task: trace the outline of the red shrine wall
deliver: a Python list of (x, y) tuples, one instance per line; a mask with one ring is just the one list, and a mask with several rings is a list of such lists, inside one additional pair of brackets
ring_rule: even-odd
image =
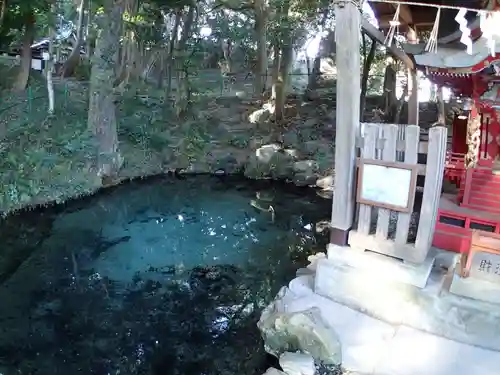
[(500, 113), (500, 111), (497, 111), (489, 105), (479, 102), (477, 106), (481, 115), (481, 140), (479, 160), (479, 165), (484, 165), (491, 166), (492, 162), (496, 160), (500, 160), (500, 124), (498, 120)]
[(468, 149), (467, 144), (467, 119), (460, 119), (457, 115), (453, 121), (452, 128), (452, 153), (466, 154)]
[(482, 79), (478, 76), (473, 76), (473, 99), (481, 117), (481, 133), (480, 138), (481, 142), (480, 146), (479, 165), (491, 166), (493, 162), (500, 159), (500, 110), (494, 108), (500, 104), (500, 86), (498, 82), (488, 82)]
[[(476, 107), (481, 117), (481, 126), (479, 160), (480, 165), (490, 166), (495, 159), (500, 161), (500, 124), (498, 120), (500, 117), (500, 112), (483, 103), (477, 103)], [(452, 137), (452, 153), (465, 154), (468, 152), (467, 141), (467, 125), (468, 119), (460, 119), (457, 115), (452, 125), (453, 132)], [(471, 113), (472, 117), (477, 114)]]

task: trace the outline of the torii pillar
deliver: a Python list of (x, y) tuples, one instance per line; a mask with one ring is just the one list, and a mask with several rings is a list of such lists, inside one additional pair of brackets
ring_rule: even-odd
[(336, 22), (335, 31), (337, 79), (336, 111), (335, 164), (334, 192), (332, 206), (332, 213), (330, 229), (330, 244), (343, 246), (348, 244), (348, 235), (353, 223), (355, 204), (355, 177), (357, 152), (356, 151), (356, 138), (360, 132), (360, 124), (359, 120), (361, 83), (360, 70), (360, 62), (361, 0), (333, 0), (334, 5)]

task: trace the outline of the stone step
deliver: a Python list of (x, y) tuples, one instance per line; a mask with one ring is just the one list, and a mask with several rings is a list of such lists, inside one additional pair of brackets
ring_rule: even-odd
[[(425, 288), (419, 288), (407, 283), (389, 282), (390, 278), (386, 273), (390, 271), (390, 267), (381, 272), (376, 265), (368, 272), (343, 264), (337, 264), (330, 258), (317, 260), (315, 274), (302, 276), (297, 279), (311, 279), (308, 283), (313, 285), (315, 293), (333, 301), (394, 325), (403, 325), (452, 340), (493, 350), (500, 351), (500, 309), (492, 303), (460, 296), (449, 292), (449, 285), (446, 281), (453, 272), (444, 272), (447, 262), (442, 262), (439, 251), (432, 271)], [(292, 287), (295, 280), (289, 286), (294, 292), (298, 288)], [(412, 372), (412, 374), (423, 374), (424, 372)], [(455, 255), (452, 260), (457, 260)]]
[(328, 247), (328, 260), (337, 266), (340, 266), (352, 268), (354, 272), (358, 272), (364, 275), (372, 275), (375, 281), (379, 279), (385, 282), (394, 282), (412, 285), (421, 288), (425, 287), (435, 261), (436, 255), (435, 250), (431, 249), (426, 259), (423, 263), (418, 265), (404, 262), (398, 259), (388, 256), (368, 251), (362, 251), (349, 248), (343, 248), (330, 244)]
[(500, 283), (474, 277), (470, 277), (464, 278), (460, 276), (458, 266), (454, 271), (450, 273), (450, 283), (449, 292), (456, 295), (497, 305), (500, 305)]

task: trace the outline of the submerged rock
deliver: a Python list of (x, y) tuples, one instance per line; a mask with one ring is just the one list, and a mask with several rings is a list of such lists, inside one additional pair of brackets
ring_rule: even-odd
[(290, 352), (285, 352), (280, 356), (279, 361), (280, 365), (284, 372), (288, 375), (315, 375), (315, 366), (314, 359), (311, 355), (303, 353), (297, 352), (294, 353)]
[(270, 368), (262, 375), (287, 375), (286, 373), (275, 368)]
[(260, 318), (258, 325), (265, 343), (265, 350), (269, 353), (276, 356), (288, 351), (302, 351), (311, 354), (315, 360), (321, 361), (326, 364), (337, 364), (341, 363), (341, 345), (336, 333), (324, 320), (318, 308), (312, 308), (298, 312), (288, 312), (284, 311), (286, 306), (286, 288), (283, 288), (278, 295), (278, 299), (265, 309)]

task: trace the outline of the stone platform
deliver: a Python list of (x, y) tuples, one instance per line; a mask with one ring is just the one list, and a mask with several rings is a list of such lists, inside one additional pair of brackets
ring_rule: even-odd
[(363, 252), (349, 248), (344, 248), (333, 245), (328, 245), (328, 259), (338, 267), (345, 269), (350, 269), (365, 275), (369, 275), (375, 279), (380, 279), (381, 282), (398, 282), (413, 285), (420, 288), (424, 288), (426, 284), (436, 260), (437, 253), (434, 249), (430, 251), (426, 259), (422, 264), (414, 265), (410, 263), (406, 263), (398, 259), (367, 251)]
[(500, 310), (500, 257), (496, 254), (481, 252), (474, 252), (472, 256), (472, 260), (470, 265), (469, 276), (465, 278), (460, 276), (460, 270), (458, 264), (450, 270), (447, 282), (450, 286), (449, 291), (456, 295), (470, 298), (476, 300), (495, 304)]
[(400, 324), (390, 324), (323, 297), (314, 292), (315, 277), (313, 272), (308, 275), (298, 277), (291, 282), (279, 301), (280, 311), (291, 313), (313, 308), (319, 309), (324, 319), (338, 336), (342, 347), (342, 366), (350, 373), (358, 375), (433, 375), (499, 375), (500, 353), (446, 339)]
[(500, 309), (500, 284), (498, 283), (471, 277), (465, 278), (460, 277), (457, 269), (456, 271), (450, 273), (450, 286), (449, 291), (456, 295), (470, 298), (479, 301), (487, 302), (498, 305), (497, 308)]
[(358, 253), (348, 248), (329, 247), (328, 252), (328, 259), (319, 257), (309, 266), (310, 273), (299, 278), (301, 283), (311, 288), (314, 293), (390, 324), (398, 326), (402, 325), (457, 342), (500, 351), (500, 306), (455, 295), (449, 292), (457, 258), (452, 254), (434, 250), (424, 266), (413, 266), (390, 259), (377, 258), (377, 254)]

